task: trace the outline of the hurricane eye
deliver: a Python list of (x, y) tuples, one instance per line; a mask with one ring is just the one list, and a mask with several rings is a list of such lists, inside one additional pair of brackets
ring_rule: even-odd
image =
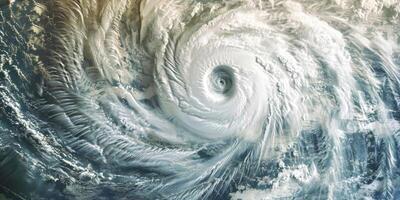
[(213, 91), (219, 94), (226, 95), (232, 92), (233, 91), (234, 81), (234, 75), (231, 68), (225, 65), (221, 65), (216, 67), (211, 71), (210, 78), (211, 87)]

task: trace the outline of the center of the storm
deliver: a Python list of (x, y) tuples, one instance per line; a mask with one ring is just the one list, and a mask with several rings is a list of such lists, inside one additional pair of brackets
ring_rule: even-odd
[(234, 80), (234, 75), (231, 68), (228, 66), (224, 65), (220, 65), (220, 66), (215, 67), (211, 73), (210, 78), (211, 87), (213, 91), (219, 94), (225, 95), (229, 95), (231, 94), (233, 90)]

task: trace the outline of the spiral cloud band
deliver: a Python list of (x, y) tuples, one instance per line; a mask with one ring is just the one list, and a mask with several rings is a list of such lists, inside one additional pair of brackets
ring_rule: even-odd
[(0, 6), (0, 155), (0, 195), (13, 199), (330, 199), (400, 199), (400, 2), (396, 0), (105, 0), (16, 0), (13, 4)]

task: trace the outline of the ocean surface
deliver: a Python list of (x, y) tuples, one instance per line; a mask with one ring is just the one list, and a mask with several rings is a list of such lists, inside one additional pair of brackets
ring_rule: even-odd
[(400, 0), (16, 0), (11, 3), (0, 1), (0, 199), (111, 200), (169, 199), (254, 200), (312, 199), (375, 199), (379, 200), (400, 199)]

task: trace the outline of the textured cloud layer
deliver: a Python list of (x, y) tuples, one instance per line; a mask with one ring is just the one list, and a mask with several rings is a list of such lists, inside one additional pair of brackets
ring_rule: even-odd
[[(400, 5), (398, 1), (256, 1), (108, 0), (54, 0), (49, 2), (17, 1), (9, 8), (3, 8), (2, 19), (15, 19), (0, 26), (2, 44), (0, 95), (0, 131), (0, 166), (3, 189), (15, 196), (45, 198), (58, 196), (67, 199), (270, 199), (291, 198), (354, 199), (365, 198), (388, 199), (400, 197), (399, 162), (400, 78), (399, 19)], [(37, 186), (29, 189), (23, 185), (33, 185)]]

